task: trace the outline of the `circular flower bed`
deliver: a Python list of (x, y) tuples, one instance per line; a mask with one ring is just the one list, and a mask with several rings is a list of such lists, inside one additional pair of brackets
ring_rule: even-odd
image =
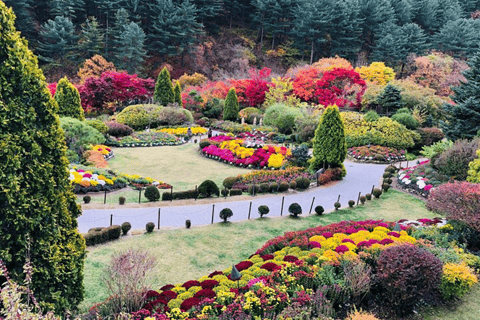
[(388, 163), (401, 161), (406, 160), (404, 150), (398, 150), (394, 148), (387, 147), (376, 145), (371, 145), (369, 146), (352, 147), (348, 149), (348, 155), (352, 160), (361, 162), (376, 163)]

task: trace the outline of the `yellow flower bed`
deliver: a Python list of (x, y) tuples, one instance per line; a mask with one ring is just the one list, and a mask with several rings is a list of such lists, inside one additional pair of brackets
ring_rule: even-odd
[[(157, 131), (175, 135), (187, 135), (188, 129), (187, 127), (182, 127), (178, 128), (165, 128), (157, 130)], [(201, 127), (191, 127), (192, 134), (195, 135), (205, 134), (209, 131), (205, 128)]]

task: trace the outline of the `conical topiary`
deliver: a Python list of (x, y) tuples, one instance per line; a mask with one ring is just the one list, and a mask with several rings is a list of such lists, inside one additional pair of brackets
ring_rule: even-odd
[(170, 74), (166, 67), (164, 67), (159, 74), (156, 82), (154, 94), (154, 100), (158, 103), (165, 106), (170, 103), (174, 103), (175, 99), (173, 87), (170, 76)]
[(379, 105), (383, 108), (387, 114), (394, 112), (399, 109), (403, 107), (402, 96), (401, 98), (401, 93), (397, 88), (390, 84), (388, 84), (384, 89), (382, 93), (377, 97), (376, 102)]
[(182, 89), (181, 88), (180, 84), (177, 80), (177, 82), (174, 88), (174, 99), (177, 104), (181, 107), (183, 107), (182, 99), (181, 94)]
[(84, 298), (83, 271), (85, 255), (85, 241), (77, 229), (77, 218), (82, 213), (76, 202), (69, 179), (65, 142), (59, 125), (57, 104), (48, 91), (43, 73), (38, 67), (37, 59), (27, 47), (27, 43), (14, 28), (14, 13), (0, 0), (0, 180), (0, 258), (4, 261), (12, 279), (22, 284), (25, 277), (23, 268), (27, 260), (32, 264), (32, 271), (30, 288), (44, 309), (53, 309), (59, 314), (67, 310), (73, 310)]
[(61, 116), (75, 118), (79, 120), (85, 120), (84, 112), (81, 103), (80, 95), (77, 88), (65, 77), (59, 81), (57, 85), (56, 90), (54, 97), (59, 107), (58, 114)]
[(238, 99), (234, 88), (231, 88), (228, 92), (225, 102), (224, 110), (223, 115), (223, 119), (226, 120), (232, 121), (236, 121), (238, 117), (239, 108)]

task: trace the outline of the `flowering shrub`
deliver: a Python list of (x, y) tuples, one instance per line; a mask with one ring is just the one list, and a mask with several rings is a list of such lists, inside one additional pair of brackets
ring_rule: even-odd
[(468, 172), (467, 181), (475, 183), (480, 183), (480, 149), (476, 151), (476, 153), (478, 158), (473, 160), (469, 164), (469, 168)]
[(212, 144), (202, 149), (202, 153), (207, 156), (228, 163), (244, 167), (259, 167), (264, 168), (268, 167), (278, 169), (283, 165), (286, 159), (291, 156), (291, 150), (284, 147), (279, 147), (266, 145), (261, 148), (256, 148), (244, 147), (244, 140), (240, 139), (233, 139), (229, 137), (216, 137), (211, 140), (216, 141), (223, 140), (218, 147)]
[[(307, 178), (311, 180), (315, 178), (307, 172), (305, 168), (295, 167), (290, 167), (284, 170), (268, 171), (270, 170), (259, 170), (246, 174), (235, 177), (231, 177), (232, 181), (232, 189), (239, 189), (243, 191), (247, 191), (248, 187), (254, 184), (258, 185), (264, 183), (277, 183), (278, 186), (283, 182), (290, 183), (288, 182), (295, 181), (298, 177)], [(285, 190), (279, 190), (280, 191), (287, 191)]]
[(478, 282), (477, 276), (471, 271), (469, 267), (464, 264), (447, 263), (443, 267), (443, 273), (440, 287), (442, 295), (445, 299), (449, 299), (453, 297), (457, 297), (460, 298), (468, 292), (472, 286)]
[(363, 161), (370, 161), (390, 163), (390, 162), (395, 161), (405, 160), (405, 150), (398, 150), (394, 148), (385, 147), (376, 145), (370, 146), (352, 147), (348, 149), (348, 155), (356, 160)]
[(177, 145), (185, 143), (177, 137), (173, 135), (163, 132), (159, 132), (151, 131), (149, 132), (136, 132), (129, 136), (121, 137), (118, 138), (114, 137), (110, 137), (110, 139), (106, 141), (106, 145), (117, 147), (149, 147), (154, 146), (173, 145)]
[(114, 155), (113, 150), (110, 148), (104, 145), (96, 145), (92, 147), (92, 150), (94, 150), (101, 153), (104, 157), (105, 159), (109, 159), (113, 157)]
[(126, 186), (126, 181), (110, 175), (103, 171), (95, 168), (86, 168), (87, 170), (75, 167), (74, 167), (69, 170), (70, 172), (69, 179), (72, 184), (74, 188), (74, 193), (85, 193), (95, 191), (108, 191), (116, 189), (123, 188)]
[[(164, 128), (157, 130), (157, 131), (179, 136), (186, 136), (188, 131), (188, 127), (180, 127), (176, 128)], [(208, 129), (201, 127), (191, 127), (191, 131), (193, 135), (202, 135), (207, 133)]]
[(448, 181), (448, 177), (440, 174), (435, 170), (431, 166), (430, 160), (426, 160), (415, 166), (399, 170), (397, 178), (398, 180), (398, 185), (404, 189), (408, 190), (410, 192), (420, 195), (424, 197), (428, 197), (432, 189)]
[(386, 85), (391, 81), (395, 79), (395, 74), (392, 68), (388, 67), (382, 62), (373, 62), (368, 66), (364, 66), (354, 69), (359, 73), (363, 79), (368, 81), (374, 84), (381, 85)]

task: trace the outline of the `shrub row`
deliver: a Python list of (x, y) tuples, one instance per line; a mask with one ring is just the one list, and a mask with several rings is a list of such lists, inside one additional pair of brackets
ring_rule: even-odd
[(122, 227), (118, 225), (112, 225), (112, 226), (104, 228), (103, 227), (90, 229), (86, 235), (84, 235), (85, 240), (87, 246), (90, 246), (104, 243), (108, 241), (115, 240), (119, 238), (122, 232)]
[[(178, 200), (191, 199), (199, 198), (199, 194), (197, 194), (196, 190), (186, 190), (188, 191), (184, 191), (169, 193), (171, 192), (166, 192), (162, 194), (162, 201)], [(227, 191), (227, 195), (231, 196), (242, 195), (242, 190), (238, 189), (232, 189)], [(225, 190), (222, 190), (222, 196), (225, 196)], [(173, 199), (172, 200), (172, 196), (173, 194)]]

